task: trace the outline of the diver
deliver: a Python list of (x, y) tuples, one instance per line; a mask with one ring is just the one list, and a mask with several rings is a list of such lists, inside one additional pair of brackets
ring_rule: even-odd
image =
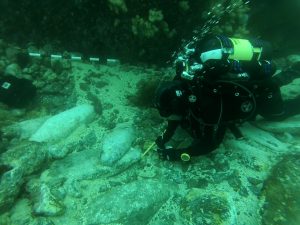
[(36, 95), (36, 88), (30, 80), (23, 78), (18, 78), (12, 75), (6, 75), (0, 74), (0, 102), (3, 103), (9, 107), (14, 108), (22, 108), (26, 107), (29, 103), (31, 103)]
[[(175, 62), (176, 68), (176, 75), (173, 81), (162, 82), (156, 90), (154, 105), (158, 110), (161, 116), (167, 118), (168, 124), (164, 133), (155, 140), (160, 158), (173, 161), (178, 160), (189, 161), (192, 156), (204, 155), (216, 149), (223, 140), (226, 130), (230, 130), (236, 138), (244, 138), (237, 125), (241, 124), (246, 121), (254, 121), (258, 114), (267, 120), (278, 121), (300, 113), (300, 96), (294, 99), (283, 101), (279, 87), (288, 83), (286, 76), (291, 80), (300, 76), (300, 62), (295, 64), (279, 73), (275, 73), (277, 69), (271, 59), (272, 49), (269, 43), (262, 41), (230, 38), (223, 36), (211, 36), (189, 47), (183, 55), (179, 56)], [(168, 143), (179, 126), (188, 132), (194, 141), (187, 147), (173, 149)]]

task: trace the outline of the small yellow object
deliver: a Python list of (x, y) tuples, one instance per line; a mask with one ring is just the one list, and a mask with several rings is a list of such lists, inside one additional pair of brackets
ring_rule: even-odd
[(190, 160), (190, 158), (191, 158), (189, 154), (185, 153), (182, 153), (181, 156), (181, 160), (186, 162)]
[(155, 142), (153, 142), (146, 150), (142, 155), (143, 158), (152, 148), (155, 144)]

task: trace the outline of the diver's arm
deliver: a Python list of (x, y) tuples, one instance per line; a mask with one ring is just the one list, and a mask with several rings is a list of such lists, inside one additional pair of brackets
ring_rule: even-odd
[(165, 143), (167, 143), (171, 138), (174, 135), (175, 131), (179, 125), (180, 123), (180, 121), (178, 120), (168, 120), (168, 124), (166, 129), (165, 130), (162, 135), (157, 138), (156, 141), (155, 141), (158, 147), (158, 148), (163, 149), (165, 148)]
[(203, 135), (200, 139), (195, 139), (191, 145), (187, 150), (187, 151), (191, 156), (195, 156), (207, 154), (211, 152), (216, 149), (223, 140), (225, 134), (226, 128), (226, 126), (214, 126), (208, 125), (210, 126), (205, 126), (203, 129)]
[(271, 78), (274, 75), (276, 71), (276, 64), (271, 60), (259, 60), (261, 61), (256, 60), (258, 61), (254, 61), (251, 63), (244, 63), (242, 67), (243, 71), (247, 72), (250, 75), (250, 79), (253, 80), (263, 80)]
[(192, 144), (188, 147), (175, 149), (173, 148), (159, 149), (158, 152), (161, 158), (166, 160), (173, 161), (183, 160), (184, 161), (189, 161), (191, 156), (195, 156), (204, 155), (209, 153), (217, 148), (222, 141), (224, 137), (226, 129), (226, 127), (224, 126), (215, 127), (213, 126), (205, 126), (203, 131), (203, 135), (200, 139), (195, 139)]

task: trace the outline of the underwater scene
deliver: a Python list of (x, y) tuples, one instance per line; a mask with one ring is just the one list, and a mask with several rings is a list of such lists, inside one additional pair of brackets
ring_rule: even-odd
[(0, 225), (292, 225), (300, 225), (300, 0), (163, 0), (64, 0), (0, 0)]

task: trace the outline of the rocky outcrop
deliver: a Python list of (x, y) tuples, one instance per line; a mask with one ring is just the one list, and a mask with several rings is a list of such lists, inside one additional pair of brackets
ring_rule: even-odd
[(47, 216), (45, 217), (54, 216), (58, 216), (64, 214), (65, 208), (65, 206), (61, 203), (59, 201), (51, 192), (49, 188), (46, 184), (42, 184), (40, 188), (39, 193), (38, 199), (36, 203), (33, 207), (33, 212), (35, 215), (42, 216)]
[(149, 220), (170, 196), (170, 186), (160, 181), (140, 180), (117, 187), (107, 192), (102, 196), (95, 196), (92, 201), (89, 202), (84, 216), (87, 220), (87, 224), (104, 224), (121, 223), (125, 225), (133, 225), (146, 224)]
[(261, 196), (265, 201), (262, 212), (262, 224), (265, 225), (273, 224), (276, 225), (283, 225), (287, 224), (292, 225), (296, 225), (300, 224), (300, 215), (299, 211), (300, 199), (300, 152), (295, 154), (290, 154), (282, 157), (280, 161), (275, 165), (270, 175), (264, 183), (263, 191)]
[(300, 118), (298, 115), (287, 119), (283, 121), (277, 122), (263, 121), (259, 121), (261, 122), (257, 123), (257, 126), (267, 131), (269, 131), (277, 134), (281, 134), (286, 133), (298, 135), (300, 134), (300, 125), (299, 120), (300, 122)]
[(12, 168), (3, 174), (1, 174), (0, 197), (0, 210), (3, 211), (9, 210), (9, 209), (13, 204), (20, 192), (22, 186), (26, 180), (26, 177), (37, 171), (43, 167), (47, 159), (47, 155), (45, 150), (41, 146), (37, 145), (33, 145), (29, 143), (24, 144), (10, 149), (6, 152), (2, 154), (1, 159), (1, 164), (8, 165)]
[(231, 196), (225, 192), (209, 191), (201, 189), (191, 189), (188, 193), (183, 199), (181, 206), (181, 213), (183, 218), (188, 221), (192, 224), (199, 224), (230, 225), (237, 224), (237, 211)]

